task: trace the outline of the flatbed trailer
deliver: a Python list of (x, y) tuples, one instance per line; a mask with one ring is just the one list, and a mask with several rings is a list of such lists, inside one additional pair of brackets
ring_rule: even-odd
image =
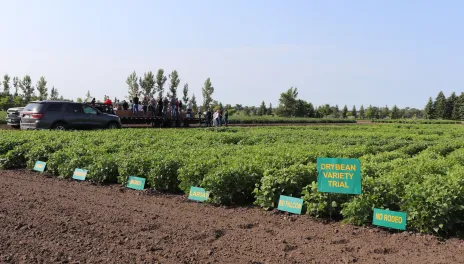
[(170, 113), (163, 114), (162, 116), (154, 116), (151, 112), (147, 112), (145, 115), (141, 112), (133, 114), (130, 110), (115, 110), (115, 115), (119, 116), (121, 121), (121, 125), (150, 125), (153, 127), (189, 127), (192, 125), (197, 125), (206, 124), (206, 120), (199, 118), (191, 117), (186, 113), (182, 113), (182, 116), (177, 116), (171, 117)]
[(141, 111), (132, 114), (132, 110), (114, 110), (113, 105), (102, 104), (100, 103), (96, 103), (94, 104), (88, 104), (102, 112), (115, 115), (119, 117), (122, 125), (130, 126), (131, 125), (150, 125), (153, 127), (188, 127), (192, 125), (196, 125), (200, 126), (202, 125), (206, 126), (206, 119), (202, 118), (196, 118), (189, 113), (185, 112), (178, 116), (171, 117), (170, 110), (166, 113), (162, 113), (161, 115), (155, 115), (149, 111), (145, 114)]

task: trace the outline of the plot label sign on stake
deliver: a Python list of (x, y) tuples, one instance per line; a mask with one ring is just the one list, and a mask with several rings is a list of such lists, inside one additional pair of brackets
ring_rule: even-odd
[(303, 199), (297, 198), (281, 195), (280, 197), (278, 206), (278, 210), (285, 211), (296, 214), (301, 214), (302, 207), (303, 203)]
[(362, 190), (361, 183), (361, 171), (359, 159), (326, 158), (317, 158), (318, 178), (318, 191), (321, 192), (335, 193), (354, 194), (361, 194)]
[(76, 168), (72, 177), (73, 179), (78, 180), (83, 180), (81, 181), (85, 180), (87, 174), (87, 170)]
[(407, 215), (403, 212), (400, 212), (385, 210), (374, 208), (373, 223), (375, 225), (391, 228), (403, 230), (406, 230)]
[(206, 201), (209, 197), (209, 191), (208, 193), (205, 189), (193, 186), (192, 187), (191, 185), (188, 199), (196, 201), (202, 202)]
[(34, 170), (40, 172), (44, 172), (46, 165), (46, 163), (41, 161), (36, 161), (35, 165), (33, 169)]
[(133, 189), (139, 190), (143, 190), (144, 189), (145, 181), (147, 179), (133, 176), (129, 176), (128, 181), (127, 187)]

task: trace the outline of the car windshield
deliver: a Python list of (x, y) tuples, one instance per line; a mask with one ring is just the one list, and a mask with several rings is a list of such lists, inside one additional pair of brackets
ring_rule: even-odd
[(39, 110), (42, 106), (42, 104), (38, 103), (30, 103), (22, 110), (25, 111), (29, 111), (34, 112), (39, 111)]

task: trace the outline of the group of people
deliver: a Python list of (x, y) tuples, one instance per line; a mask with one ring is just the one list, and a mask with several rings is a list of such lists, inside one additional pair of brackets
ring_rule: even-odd
[[(156, 99), (153, 95), (149, 100), (145, 95), (142, 101), (140, 101), (137, 95), (130, 101), (130, 105), (125, 99), (121, 103), (116, 97), (113, 102), (108, 98), (104, 101), (103, 105), (112, 105), (114, 110), (131, 110), (134, 116), (143, 111), (144, 117), (149, 111), (152, 117), (156, 116), (159, 117), (166, 117), (169, 110), (172, 117), (182, 116), (183, 102), (177, 98), (172, 97), (170, 101), (166, 96), (164, 99), (160, 96)], [(200, 109), (198, 113), (200, 120), (204, 114), (207, 126), (217, 126), (228, 125), (228, 110), (218, 109), (214, 111), (210, 108), (205, 112), (202, 113)], [(187, 117), (192, 117), (192, 104), (190, 101), (187, 106)], [(95, 106), (95, 97), (90, 103)]]
[[(221, 108), (215, 111), (210, 110), (212, 109), (208, 109), (205, 114), (205, 117), (207, 126), (222, 126), (223, 124), (228, 127), (228, 112), (227, 108), (224, 112)], [(202, 112), (198, 112), (200, 118), (201, 118)]]
[[(156, 99), (153, 95), (149, 100), (146, 96), (140, 101), (137, 95), (130, 101), (131, 111), (135, 115), (142, 111), (145, 117), (148, 112), (150, 112), (152, 117), (157, 116), (166, 116), (169, 110), (172, 117), (182, 116), (183, 103), (180, 99), (172, 97), (170, 101), (166, 96), (164, 99), (160, 96)], [(129, 110), (129, 104), (124, 100), (120, 105), (118, 100), (116, 104), (115, 103), (116, 110)], [(187, 104), (187, 115), (192, 114), (192, 103)]]

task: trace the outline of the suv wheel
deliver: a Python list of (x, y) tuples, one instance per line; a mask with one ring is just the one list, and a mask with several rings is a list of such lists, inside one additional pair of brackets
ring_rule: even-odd
[(107, 129), (119, 129), (119, 125), (115, 122), (111, 122), (107, 125)]
[(52, 129), (59, 130), (66, 130), (66, 124), (61, 122), (57, 122), (59, 123), (54, 124), (52, 128)]

